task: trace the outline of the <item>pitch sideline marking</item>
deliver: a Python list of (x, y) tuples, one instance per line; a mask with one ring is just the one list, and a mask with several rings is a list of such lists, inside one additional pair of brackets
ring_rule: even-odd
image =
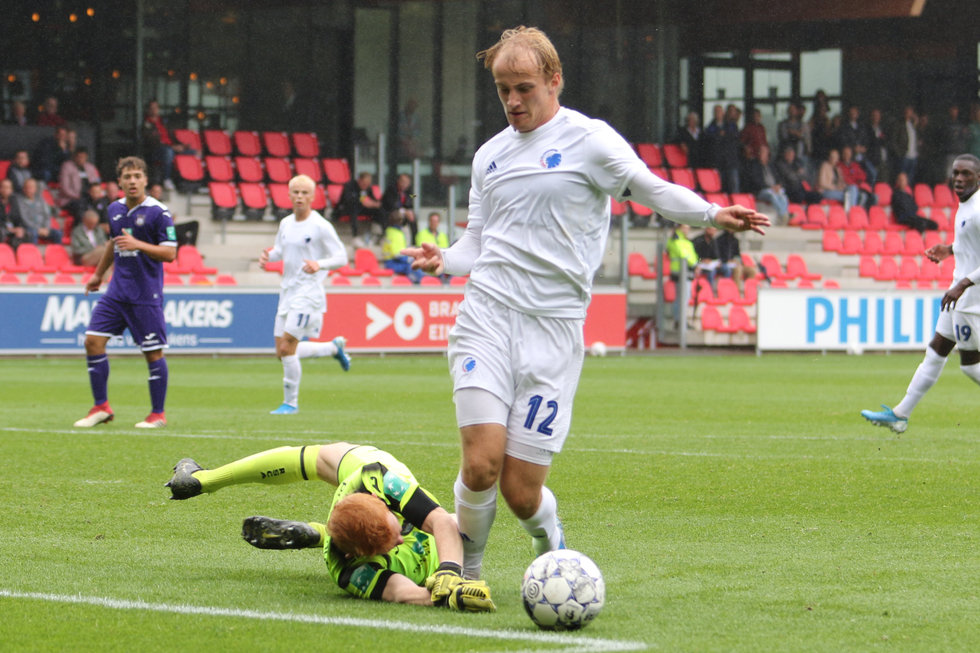
[(585, 653), (598, 653), (642, 650), (649, 647), (645, 642), (622, 641), (554, 633), (523, 632), (514, 630), (495, 630), (443, 625), (421, 625), (404, 622), (382, 621), (349, 617), (331, 617), (313, 614), (300, 614), (284, 612), (268, 612), (207, 606), (179, 605), (89, 596), (26, 592), (0, 589), (0, 597), (37, 600), (52, 602), (89, 605), (119, 610), (140, 610), (169, 613), (304, 623), (333, 626), (345, 626), (420, 633), (519, 641), (529, 641), (571, 647), (557, 650), (567, 653), (578, 651)]

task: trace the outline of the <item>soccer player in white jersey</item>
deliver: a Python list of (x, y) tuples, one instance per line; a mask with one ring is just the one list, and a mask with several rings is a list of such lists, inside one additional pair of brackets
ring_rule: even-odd
[(315, 182), (307, 175), (297, 175), (288, 184), (293, 213), (281, 220), (274, 246), (261, 252), (259, 263), (264, 268), (268, 262), (283, 261), (281, 288), (274, 329), (276, 353), (283, 365), (283, 403), (270, 413), (276, 415), (290, 415), (298, 412), (298, 395), (302, 372), (301, 358), (331, 356), (337, 359), (344, 371), (350, 369), (350, 359), (344, 348), (347, 341), (341, 335), (328, 342), (309, 342), (302, 339), (318, 337), (321, 331), (323, 314), (326, 309), (326, 300), (323, 282), (329, 270), (341, 267), (348, 262), (347, 253), (334, 228), (322, 215), (312, 209), (315, 190)]
[(954, 159), (951, 175), (953, 188), (960, 202), (955, 218), (955, 237), (952, 245), (940, 244), (929, 248), (924, 254), (936, 263), (955, 255), (955, 264), (952, 284), (941, 299), (941, 310), (933, 338), (926, 350), (924, 359), (915, 372), (902, 401), (893, 408), (882, 404), (882, 411), (862, 410), (861, 415), (875, 426), (886, 426), (899, 434), (907, 429), (909, 417), (920, 400), (937, 381), (954, 346), (959, 350), (961, 371), (980, 385), (980, 290), (973, 287), (980, 282), (980, 191), (980, 159), (970, 154), (963, 154)]
[(480, 576), (483, 553), (495, 514), (497, 487), (531, 538), (536, 554), (565, 546), (554, 495), (544, 484), (554, 455), (559, 452), (570, 427), (573, 400), (583, 360), (583, 326), (593, 278), (603, 254), (610, 218), (610, 196), (638, 201), (681, 223), (762, 232), (769, 218), (745, 207), (721, 208), (652, 174), (624, 139), (607, 124), (559, 106), (563, 80), (560, 60), (550, 40), (538, 29), (521, 27), (504, 32), (498, 43), (477, 55), (491, 71), (509, 126), (482, 146), (474, 157), (467, 232), (456, 244), (444, 250), (429, 242), (403, 251), (415, 259), (413, 265), (433, 274), (471, 275), (449, 342), (449, 356), (462, 449), (461, 469), (455, 484), (456, 511), (464, 545), (464, 576), (475, 579)]

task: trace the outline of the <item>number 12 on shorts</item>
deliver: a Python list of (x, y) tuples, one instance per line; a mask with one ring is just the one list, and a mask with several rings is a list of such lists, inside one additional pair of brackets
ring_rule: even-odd
[[(556, 417), (558, 410), (558, 402), (554, 400), (550, 400), (545, 404), (547, 413), (537, 426), (536, 430), (544, 435), (548, 436), (552, 435), (552, 430), (550, 426)], [(533, 395), (529, 401), (529, 410), (523, 426), (527, 429), (533, 429), (540, 408), (545, 399), (540, 395)]]

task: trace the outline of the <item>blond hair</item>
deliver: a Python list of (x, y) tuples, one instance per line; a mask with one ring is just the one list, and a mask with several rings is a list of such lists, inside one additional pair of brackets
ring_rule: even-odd
[(543, 75), (545, 79), (550, 81), (554, 74), (558, 72), (560, 81), (557, 91), (560, 96), (564, 83), (561, 62), (555, 47), (543, 31), (533, 27), (518, 26), (504, 31), (497, 43), (483, 51), (477, 52), (476, 58), (483, 61), (486, 69), (491, 71), (495, 61), (501, 52), (513, 48), (528, 54), (538, 65), (538, 71)]
[(293, 177), (288, 183), (288, 187), (291, 191), (296, 185), (302, 184), (307, 186), (311, 191), (315, 189), (316, 184), (312, 178), (305, 174), (301, 174)]

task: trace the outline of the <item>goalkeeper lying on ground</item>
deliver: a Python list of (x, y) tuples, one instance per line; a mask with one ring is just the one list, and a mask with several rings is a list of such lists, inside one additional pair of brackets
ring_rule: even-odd
[(317, 478), (337, 486), (326, 523), (289, 521), (257, 516), (244, 519), (242, 535), (253, 546), (266, 549), (293, 549), (322, 547), (329, 573), (341, 588), (358, 597), (422, 605), (443, 606), (457, 611), (490, 612), (495, 610), (488, 586), (482, 581), (463, 580), (461, 573), (462, 544), (455, 518), (442, 508), (433, 496), (419, 485), (409, 469), (392, 455), (374, 447), (339, 442), (334, 444), (278, 448), (258, 453), (212, 470), (205, 470), (189, 457), (178, 461), (168, 486), (174, 499), (185, 499), (240, 483), (282, 484)]

